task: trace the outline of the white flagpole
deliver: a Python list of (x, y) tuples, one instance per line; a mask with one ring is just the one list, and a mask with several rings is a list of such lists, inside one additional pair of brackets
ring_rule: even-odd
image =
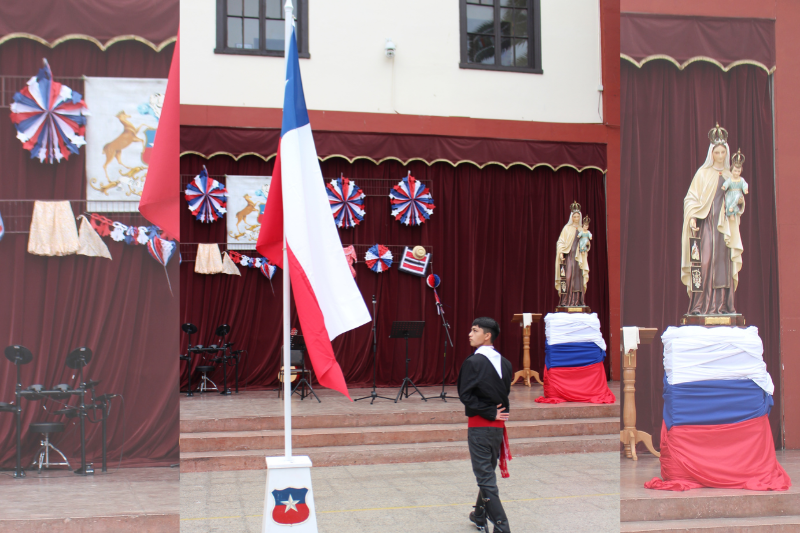
[[(291, 348), (290, 304), (291, 300), (290, 291), (290, 280), (288, 260), (288, 251), (286, 240), (286, 223), (284, 214), (283, 261), (283, 322), (284, 326), (283, 333), (283, 359), (284, 377), (283, 381), (284, 395), (285, 456), (290, 461), (292, 457), (291, 406), (291, 381), (290, 358)], [(293, 21), (293, 8), (291, 0), (286, 0), (284, 8), (285, 12), (285, 45), (284, 50), (286, 71), (288, 75), (289, 49), (289, 44), (292, 37)]]

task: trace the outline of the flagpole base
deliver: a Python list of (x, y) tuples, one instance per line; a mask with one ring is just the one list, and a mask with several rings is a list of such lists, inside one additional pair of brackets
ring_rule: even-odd
[(308, 456), (294, 456), (289, 458), (282, 457), (267, 457), (267, 479), (262, 528), (262, 533), (278, 533), (291, 531), (293, 533), (318, 533), (310, 471), (312, 464)]

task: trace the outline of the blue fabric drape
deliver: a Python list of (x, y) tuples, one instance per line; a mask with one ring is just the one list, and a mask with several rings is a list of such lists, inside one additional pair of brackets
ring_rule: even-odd
[(545, 363), (547, 368), (568, 367), (580, 367), (592, 365), (603, 361), (606, 354), (598, 345), (592, 342), (576, 343), (566, 343), (551, 345), (545, 341)]

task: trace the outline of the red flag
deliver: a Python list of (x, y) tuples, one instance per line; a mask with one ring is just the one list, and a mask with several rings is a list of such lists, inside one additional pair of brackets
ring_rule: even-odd
[(179, 120), (180, 66), (179, 35), (174, 48), (169, 75), (167, 88), (143, 191), (139, 206), (140, 213), (151, 222), (159, 226), (168, 237), (180, 241), (180, 225), (179, 221), (180, 205), (180, 197), (178, 193), (180, 180), (179, 160), (180, 156), (179, 142), (180, 138)]

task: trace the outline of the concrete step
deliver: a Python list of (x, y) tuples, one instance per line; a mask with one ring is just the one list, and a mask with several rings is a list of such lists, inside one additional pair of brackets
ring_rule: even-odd
[(637, 497), (622, 497), (620, 504), (620, 522), (645, 522), (687, 520), (702, 520), (728, 518), (780, 517), (797, 515), (800, 509), (800, 491), (792, 490), (784, 492), (764, 492), (740, 490), (712, 489), (696, 489), (684, 492), (660, 491), (653, 490)]
[[(389, 444), (293, 448), (293, 455), (308, 455), (315, 466), (337, 466), (426, 462), (450, 460), (468, 460), (469, 453), (466, 441), (450, 442), (430, 442), (415, 444)], [(530, 438), (510, 438), (510, 447), (513, 456), (522, 456), (573, 453), (610, 452), (619, 450), (619, 433), (611, 435), (586, 435)], [(266, 468), (265, 457), (282, 456), (285, 452), (282, 448), (239, 451), (181, 452), (181, 472), (196, 472), (240, 470), (261, 470)]]
[(620, 533), (757, 533), (795, 533), (800, 531), (800, 516), (766, 516), (764, 517), (731, 518), (704, 519), (694, 520), (668, 520), (644, 522), (624, 522), (620, 524)]
[[(292, 446), (298, 448), (392, 444), (467, 441), (467, 428), (462, 416), (460, 423), (392, 426), (292, 429)], [(284, 442), (284, 430), (210, 432), (181, 434), (180, 447), (182, 452), (228, 451), (262, 450), (282, 447)], [(507, 423), (509, 439), (585, 435), (606, 435), (619, 432), (619, 419), (609, 417), (583, 419), (515, 421)]]
[(146, 531), (150, 533), (174, 533), (180, 529), (180, 514), (142, 514), (140, 515), (97, 516), (86, 517), (26, 519), (6, 519), (0, 520), (0, 530), (4, 533), (28, 533), (32, 532), (43, 533), (106, 533), (110, 531), (117, 533), (130, 533)]
[[(323, 404), (319, 414), (305, 415), (297, 413), (292, 415), (292, 429), (363, 427), (410, 425), (465, 423), (463, 408), (459, 403), (456, 409), (449, 404), (439, 409), (426, 410), (420, 409), (410, 409), (403, 405), (389, 412), (376, 411), (372, 413), (360, 409), (352, 412), (324, 412), (329, 407)], [(283, 414), (282, 409), (264, 416), (222, 417), (206, 416), (180, 421), (180, 433), (276, 430), (283, 429)], [(565, 404), (536, 404), (530, 407), (514, 408), (512, 414), (514, 421), (548, 420), (585, 418), (620, 418), (620, 404)], [(313, 398), (303, 400), (313, 402)], [(377, 400), (386, 403), (391, 403), (384, 400)]]

